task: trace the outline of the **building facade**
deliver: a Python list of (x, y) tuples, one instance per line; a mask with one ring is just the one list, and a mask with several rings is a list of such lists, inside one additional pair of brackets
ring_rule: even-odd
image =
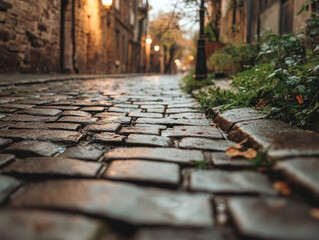
[(292, 33), (296, 34), (304, 32), (305, 28), (306, 20), (311, 16), (311, 12), (304, 12), (298, 16), (297, 14), (301, 8), (305, 1), (301, 0), (222, 0), (221, 7), (220, 33), (222, 41), (235, 43), (252, 42), (258, 40), (263, 30), (268, 29), (277, 34)]
[(78, 73), (116, 73), (139, 72), (145, 70), (145, 51), (144, 47), (148, 24), (148, 2), (144, 0), (114, 0), (111, 7), (106, 9), (101, 0), (44, 0), (40, 1), (34, 0), (0, 0), (0, 72), (42, 73), (55, 72)]

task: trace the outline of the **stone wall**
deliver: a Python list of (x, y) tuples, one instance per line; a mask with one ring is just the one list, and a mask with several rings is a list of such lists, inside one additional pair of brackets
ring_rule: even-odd
[(10, 0), (3, 1), (9, 4), (7, 9), (0, 9), (0, 72), (58, 72), (60, 69), (60, 22), (61, 0)]

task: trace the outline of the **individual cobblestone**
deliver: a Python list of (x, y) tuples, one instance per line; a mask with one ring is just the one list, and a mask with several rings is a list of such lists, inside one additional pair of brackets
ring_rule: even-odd
[(129, 135), (126, 141), (127, 145), (136, 146), (140, 145), (141, 146), (149, 146), (164, 147), (168, 147), (172, 145), (172, 142), (170, 138), (158, 136), (150, 135), (134, 134), (130, 134), (132, 135)]
[(212, 160), (213, 164), (215, 167), (226, 168), (250, 168), (255, 166), (253, 162), (253, 161), (242, 158), (233, 158), (230, 156), (224, 153), (214, 153), (216, 152), (212, 153)]
[(190, 164), (194, 161), (204, 161), (204, 157), (201, 151), (191, 150), (185, 150), (170, 148), (155, 148), (137, 147), (132, 148), (117, 148), (105, 154), (104, 159), (107, 160), (135, 159), (150, 160), (163, 161), (179, 163), (184, 164)]
[(16, 207), (38, 207), (80, 212), (91, 215), (110, 218), (134, 224), (151, 225), (161, 225), (201, 227), (207, 227), (212, 226), (213, 222), (211, 211), (209, 195), (197, 195), (185, 193), (179, 193), (163, 190), (141, 188), (131, 184), (110, 182), (97, 180), (71, 180), (67, 181), (50, 181), (36, 184), (31, 188), (26, 189), (21, 195), (12, 202), (11, 206)]
[(143, 134), (156, 135), (160, 135), (160, 128), (156, 126), (149, 125), (147, 126), (141, 126), (123, 127), (120, 132), (120, 133), (125, 135), (132, 134)]
[(73, 239), (82, 240), (87, 240), (96, 235), (100, 230), (100, 222), (81, 216), (74, 216), (66, 214), (54, 212), (49, 212), (37, 210), (0, 210), (0, 239), (13, 239), (17, 240), (30, 239), (54, 239), (75, 240)]
[(213, 193), (224, 194), (257, 194), (276, 195), (277, 193), (273, 188), (271, 184), (265, 176), (260, 173), (249, 171), (244, 171), (230, 172), (222, 170), (204, 170), (200, 171), (196, 171), (191, 174), (190, 181), (190, 189), (196, 191), (208, 191)]
[(43, 130), (45, 129), (37, 130), (25, 130), (15, 129), (13, 130), (0, 130), (0, 137), (4, 137), (18, 139), (34, 140), (43, 141), (49, 141), (67, 143), (77, 143), (83, 135), (75, 131), (53, 130)]
[(124, 136), (119, 135), (114, 133), (110, 133), (106, 132), (107, 133), (102, 133), (94, 135), (94, 137), (93, 137), (95, 142), (109, 143), (122, 144), (124, 139)]
[(59, 156), (59, 157), (68, 158), (72, 158), (84, 160), (93, 161), (97, 161), (101, 157), (104, 152), (101, 146), (92, 145), (88, 145), (84, 146), (78, 145), (80, 146), (72, 147), (68, 148), (67, 150), (60, 155)]
[(0, 119), (1, 121), (18, 122), (53, 122), (57, 120), (57, 117), (46, 117), (42, 116), (24, 115), (21, 114), (17, 115), (12, 115), (4, 117)]
[(155, 119), (151, 118), (140, 118), (135, 122), (138, 124), (148, 124), (167, 125), (185, 125), (204, 126), (210, 126), (210, 124), (208, 120), (206, 119), (195, 119), (197, 120), (191, 119), (181, 119), (163, 118), (159, 118)]
[(0, 147), (3, 147), (7, 146), (13, 142), (11, 139), (0, 138)]
[(23, 112), (25, 114), (35, 115), (40, 116), (55, 116), (59, 114), (60, 112), (61, 114), (61, 110), (55, 109), (36, 108), (26, 108), (28, 109), (24, 109)]
[(167, 184), (177, 186), (180, 180), (179, 167), (177, 164), (169, 163), (152, 162), (148, 161), (138, 160), (118, 160), (111, 163), (104, 175), (108, 179), (122, 180), (126, 180), (136, 182), (140, 182), (160, 184)]
[(13, 161), (15, 159), (15, 155), (11, 154), (2, 154), (1, 152), (0, 157), (0, 168), (1, 168), (6, 165)]
[(111, 123), (109, 124), (94, 124), (88, 125), (82, 130), (84, 131), (101, 132), (115, 132), (120, 129), (121, 125), (122, 124), (116, 123)]
[(60, 115), (64, 116), (68, 116), (83, 117), (87, 117), (89, 118), (93, 115), (87, 112), (78, 110), (74, 111), (73, 110), (69, 110), (67, 111), (62, 112), (62, 114)]
[(92, 124), (97, 122), (98, 120), (97, 118), (85, 117), (65, 116), (67, 117), (63, 117), (58, 120), (60, 122), (71, 123), (88, 124)]
[(10, 195), (11, 194), (21, 186), (21, 182), (18, 180), (9, 176), (1, 175), (0, 176), (0, 204), (7, 199)]
[(58, 145), (48, 142), (35, 141), (27, 140), (23, 140), (25, 141), (17, 142), (11, 145), (4, 150), (6, 152), (13, 153), (19, 156), (25, 156), (23, 157), (30, 155), (44, 156), (49, 157), (62, 152), (66, 149), (64, 146)]
[(80, 124), (64, 123), (37, 123), (31, 122), (27, 124), (22, 122), (21, 123), (17, 123), (9, 127), (12, 129), (43, 129), (68, 130), (73, 130), (75, 131), (79, 129), (81, 125)]
[(45, 177), (56, 177), (60, 176), (79, 177), (95, 177), (98, 173), (101, 168), (101, 164), (92, 162), (85, 162), (78, 160), (63, 158), (59, 158), (41, 157), (39, 158), (28, 158), (24, 160), (20, 160), (16, 161), (5, 168), (0, 172), (8, 174), (23, 176), (30, 175), (34, 177), (38, 175)]
[(184, 137), (198, 137), (207, 138), (220, 139), (224, 139), (223, 135), (221, 133), (218, 128), (210, 126), (175, 126), (171, 129), (167, 129), (162, 132), (162, 136), (169, 137), (181, 138)]
[(317, 239), (319, 234), (319, 219), (315, 218), (310, 215), (311, 210), (310, 207), (303, 203), (289, 199), (279, 198), (259, 198), (239, 197), (235, 197), (229, 199), (229, 207), (231, 214), (240, 233), (243, 237), (258, 239), (279, 239), (277, 240), (290, 239), (302, 240), (307, 239)]
[(184, 138), (179, 142), (178, 146), (181, 148), (190, 149), (197, 149), (215, 151), (226, 151), (230, 146), (234, 146), (235, 144), (234, 142), (226, 140), (216, 140), (203, 138), (199, 138), (187, 137), (188, 138)]

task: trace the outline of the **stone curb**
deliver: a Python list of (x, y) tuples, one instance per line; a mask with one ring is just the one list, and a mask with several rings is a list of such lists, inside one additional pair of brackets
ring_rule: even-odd
[(267, 151), (268, 159), (273, 160), (287, 158), (306, 156), (310, 157), (313, 156), (319, 156), (319, 134), (315, 133), (310, 133), (297, 127), (288, 124), (282, 121), (276, 120), (264, 119), (265, 115), (260, 114), (260, 116), (256, 115), (257, 111), (253, 109), (242, 108), (240, 109), (234, 109), (219, 113), (217, 109), (212, 109), (214, 116), (215, 114), (214, 121), (220, 126), (222, 130), (228, 133), (228, 138), (233, 141), (240, 142), (247, 138), (249, 143), (254, 147), (257, 148), (261, 147)]
[(94, 79), (111, 78), (126, 78), (133, 77), (146, 76), (150, 76), (155, 75), (152, 73), (138, 73), (134, 74), (115, 74), (89, 75), (70, 75), (54, 76), (50, 77), (36, 78), (36, 76), (33, 78), (28, 79), (19, 81), (1, 81), (2, 77), (3, 78), (10, 75), (3, 74), (5, 75), (0, 75), (0, 86), (21, 85), (30, 84), (43, 83), (55, 81), (60, 81), (81, 80), (90, 80)]

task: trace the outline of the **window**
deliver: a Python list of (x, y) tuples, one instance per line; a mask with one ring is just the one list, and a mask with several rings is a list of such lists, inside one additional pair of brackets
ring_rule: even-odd
[(120, 10), (120, 0), (115, 0), (115, 9)]

